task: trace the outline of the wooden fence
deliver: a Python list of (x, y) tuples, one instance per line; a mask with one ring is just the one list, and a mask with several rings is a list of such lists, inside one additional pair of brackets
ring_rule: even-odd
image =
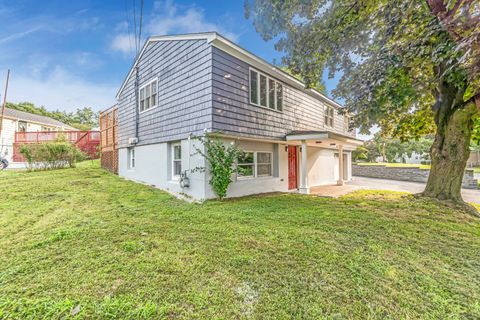
[(102, 168), (114, 173), (118, 173), (118, 160), (117, 137), (117, 119), (118, 121), (117, 108), (113, 107), (100, 113), (100, 152), (101, 164)]

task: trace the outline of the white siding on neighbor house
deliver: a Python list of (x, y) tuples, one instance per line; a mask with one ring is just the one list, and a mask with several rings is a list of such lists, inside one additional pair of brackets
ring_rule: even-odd
[(12, 161), (13, 151), (13, 146), (15, 134), (17, 123), (17, 121), (9, 119), (3, 119), (2, 134), (1, 132), (0, 143), (1, 155), (4, 156), (10, 162)]
[[(3, 125), (0, 140), (0, 149), (2, 153), (2, 157), (6, 152), (6, 159), (10, 162), (12, 162), (13, 150), (13, 146), (15, 139), (15, 134), (18, 130), (18, 121), (7, 118), (3, 119)], [(27, 123), (27, 127), (26, 132), (33, 132), (42, 131), (43, 128), (49, 128), (52, 130), (56, 130), (60, 128), (54, 126), (48, 125), (43, 125), (26, 121)], [(3, 145), (3, 149), (1, 148)]]

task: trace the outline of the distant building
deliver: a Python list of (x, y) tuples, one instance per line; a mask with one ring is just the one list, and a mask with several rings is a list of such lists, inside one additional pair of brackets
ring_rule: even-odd
[(13, 150), (13, 145), (15, 141), (15, 132), (36, 132), (43, 131), (41, 132), (60, 131), (77, 131), (77, 129), (59, 121), (48, 117), (30, 113), (8, 108), (5, 108), (4, 116), (2, 122), (2, 129), (0, 137), (0, 154), (10, 162), (12, 162)]

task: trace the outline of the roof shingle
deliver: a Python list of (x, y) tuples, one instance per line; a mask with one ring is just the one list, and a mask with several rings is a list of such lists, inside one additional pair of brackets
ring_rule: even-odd
[(4, 116), (7, 117), (26, 121), (35, 122), (47, 125), (53, 126), (62, 127), (66, 130), (79, 130), (59, 121), (46, 116), (39, 115), (26, 112), (8, 108), (5, 108)]

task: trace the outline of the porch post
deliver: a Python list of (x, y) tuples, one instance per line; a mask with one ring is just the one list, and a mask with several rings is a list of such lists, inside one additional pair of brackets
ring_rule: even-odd
[(302, 140), (301, 151), (301, 164), (300, 181), (300, 185), (299, 192), (305, 194), (309, 194), (308, 180), (307, 173), (308, 172), (307, 167), (307, 145), (306, 140)]
[(339, 145), (338, 147), (339, 155), (339, 180), (337, 181), (337, 185), (341, 186), (344, 185), (344, 172), (343, 149), (343, 145)]

